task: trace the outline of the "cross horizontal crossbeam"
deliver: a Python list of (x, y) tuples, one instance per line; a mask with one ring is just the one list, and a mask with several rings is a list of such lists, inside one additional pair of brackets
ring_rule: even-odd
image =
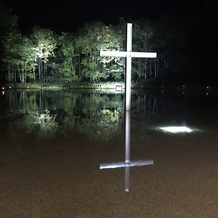
[(100, 51), (100, 56), (117, 57), (125, 57), (129, 56), (135, 58), (155, 58), (157, 57), (157, 53), (149, 52), (133, 52), (117, 51)]

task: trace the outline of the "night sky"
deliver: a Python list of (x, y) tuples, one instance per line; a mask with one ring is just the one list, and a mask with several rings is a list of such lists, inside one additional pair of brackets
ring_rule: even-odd
[(37, 25), (41, 27), (49, 28), (57, 32), (62, 32), (60, 31), (68, 32), (75, 31), (78, 27), (82, 27), (86, 23), (93, 21), (101, 21), (106, 24), (117, 24), (119, 21), (119, 17), (121, 17), (134, 20), (142, 18), (156, 20), (166, 13), (187, 13), (196, 9), (202, 6), (205, 0), (76, 0), (54, 0), (56, 1), (48, 0), (5, 0), (6, 5), (12, 9), (14, 14), (18, 15), (19, 21), (18, 19), (19, 28), (24, 32), (30, 30), (33, 26)]

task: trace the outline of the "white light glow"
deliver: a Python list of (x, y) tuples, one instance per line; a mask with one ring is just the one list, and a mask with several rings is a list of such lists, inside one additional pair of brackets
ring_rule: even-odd
[(6, 92), (2, 91), (2, 95), (6, 94), (4, 93)]
[(193, 131), (193, 130), (187, 127), (183, 126), (172, 126), (170, 127), (162, 127), (158, 128), (165, 132), (176, 133), (189, 133)]
[(2, 87), (3, 90), (6, 88)]

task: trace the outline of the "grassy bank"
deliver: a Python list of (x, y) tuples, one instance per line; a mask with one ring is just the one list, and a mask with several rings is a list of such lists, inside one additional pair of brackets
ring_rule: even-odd
[[(95, 83), (85, 82), (76, 82), (74, 83), (61, 84), (53, 83), (55, 84), (51, 84), (45, 83), (47, 84), (39, 83), (6, 83), (3, 87), (2, 85), (2, 89), (8, 90), (11, 89), (123, 89), (125, 88), (125, 84), (122, 82), (99, 82)], [(133, 87), (135, 87), (135, 84), (133, 84)]]
[[(155, 89), (175, 90), (179, 91), (183, 90), (188, 91), (203, 91), (218, 92), (218, 76), (203, 75), (203, 74), (199, 75), (195, 75), (177, 74), (173, 75), (172, 73), (168, 75), (160, 76), (154, 78), (143, 80), (137, 83), (132, 82), (132, 88), (148, 89), (150, 90)], [(1, 88), (6, 90), (10, 89), (50, 89), (54, 90), (59, 89), (125, 89), (125, 84), (122, 82), (97, 82), (93, 83), (89, 82), (74, 82), (76, 83), (58, 84), (54, 84), (32, 83), (7, 83)]]

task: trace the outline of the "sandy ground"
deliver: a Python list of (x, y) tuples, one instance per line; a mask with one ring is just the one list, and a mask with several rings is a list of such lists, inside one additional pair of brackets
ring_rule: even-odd
[(150, 166), (136, 167), (131, 168), (130, 175), (130, 191), (125, 193), (125, 172), (124, 168), (99, 170), (100, 164), (106, 162), (121, 162), (124, 158), (124, 146), (122, 140), (110, 144), (98, 143), (93, 144), (82, 138), (75, 138), (71, 140), (59, 140), (47, 142), (31, 141), (26, 142), (1, 139), (0, 148), (0, 218), (61, 218), (108, 218), (112, 217), (119, 218), (131, 217), (148, 218), (152, 217), (157, 218), (175, 218), (179, 217), (198, 218), (214, 218), (218, 216), (218, 131), (204, 133), (197, 133), (186, 135), (169, 135), (165, 133), (153, 132), (144, 140), (131, 143), (131, 160), (150, 159), (154, 160), (154, 165)]

